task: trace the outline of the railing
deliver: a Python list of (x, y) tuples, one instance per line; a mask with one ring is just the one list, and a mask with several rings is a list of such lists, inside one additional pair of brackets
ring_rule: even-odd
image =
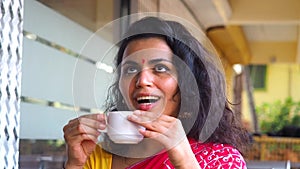
[[(247, 164), (247, 169), (293, 169), (295, 168), (291, 168), (291, 164), (290, 161), (248, 161)], [(294, 169), (299, 169), (297, 168), (296, 168)]]
[(63, 155), (48, 155), (46, 156), (42, 155), (21, 155), (20, 158), (19, 168), (22, 169), (60, 169), (62, 168), (66, 157)]
[(269, 161), (288, 161), (296, 163), (300, 163), (300, 138), (275, 137), (263, 136), (254, 136), (253, 138), (253, 142), (252, 146), (246, 154), (245, 156), (246, 160), (250, 160)]

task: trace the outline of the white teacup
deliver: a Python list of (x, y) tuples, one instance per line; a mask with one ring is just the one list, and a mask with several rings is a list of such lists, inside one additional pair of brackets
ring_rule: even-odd
[(145, 130), (145, 128), (127, 120), (127, 116), (133, 113), (132, 111), (112, 111), (114, 112), (109, 112), (107, 118), (107, 129), (103, 131), (103, 130), (100, 132), (107, 132), (107, 134), (111, 140), (115, 143), (122, 144), (136, 144), (140, 142), (143, 138), (143, 135), (139, 133), (139, 129), (141, 129)]

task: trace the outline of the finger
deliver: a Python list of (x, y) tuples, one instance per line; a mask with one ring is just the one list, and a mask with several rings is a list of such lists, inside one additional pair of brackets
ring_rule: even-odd
[(74, 145), (80, 143), (82, 143), (84, 141), (94, 141), (92, 142), (97, 143), (98, 139), (98, 136), (93, 135), (85, 133), (83, 134), (81, 134), (69, 136), (65, 136), (65, 139), (68, 145)]
[(92, 128), (98, 129), (102, 128), (103, 130), (103, 128), (106, 124), (106, 122), (107, 121), (98, 119), (82, 118), (78, 118), (78, 124), (74, 125), (76, 126), (82, 124), (80, 125), (84, 125)]
[(101, 113), (102, 114), (98, 113), (94, 113), (96, 114), (86, 114), (79, 117), (73, 119), (69, 121), (70, 124), (77, 123), (78, 119), (84, 118), (91, 119), (99, 121), (105, 121), (105, 114)]
[[(171, 117), (164, 115), (160, 117), (153, 121), (144, 122), (144, 118), (140, 116), (133, 115), (128, 117), (129, 120), (134, 122), (146, 128), (147, 130), (154, 131), (161, 134), (168, 135), (167, 133), (170, 133), (169, 129), (170, 130), (172, 131), (174, 127), (172, 126), (176, 125), (177, 118)], [(144, 137), (148, 137), (150, 136), (146, 136)]]
[(140, 124), (144, 126), (142, 127), (144, 127), (148, 130), (157, 132), (162, 134), (167, 133), (170, 128), (172, 127), (172, 124), (162, 121), (158, 120), (155, 121), (147, 123), (144, 123)]
[[(185, 133), (181, 123), (180, 120), (179, 120), (175, 118), (172, 122), (168, 122), (161, 120), (157, 120), (153, 122), (149, 123), (143, 123), (143, 125), (147, 130), (148, 131), (156, 132), (165, 136), (171, 139), (177, 139), (180, 137), (185, 137), (186, 134)], [(148, 135), (145, 137), (149, 137)]]
[[(149, 116), (144, 114), (140, 114), (136, 115), (134, 114), (130, 116), (128, 116), (128, 120), (129, 120), (147, 128), (147, 129), (162, 132), (164, 132), (166, 128), (168, 128), (172, 127), (173, 123), (174, 123), (178, 120), (176, 118), (165, 115), (163, 115), (159, 117), (152, 121), (145, 121), (146, 118), (147, 120)], [(150, 119), (152, 117), (154, 117), (150, 115)], [(149, 114), (150, 114), (150, 112), (146, 113)], [(161, 130), (158, 129), (161, 128)], [(146, 116), (147, 118), (144, 117)]]
[(132, 115), (135, 116), (137, 116), (139, 119), (138, 118), (139, 122), (143, 122), (145, 123), (153, 121), (159, 118), (161, 114), (159, 114), (152, 112), (143, 111), (139, 110), (135, 110), (137, 111), (134, 111)]
[(171, 142), (173, 141), (165, 135), (155, 131), (147, 130), (140, 130), (140, 132), (145, 138), (149, 138), (161, 143), (163, 145), (164, 145), (165, 148), (168, 148), (172, 146), (169, 144), (173, 144)]
[(90, 127), (100, 129), (104, 129), (106, 124), (105, 115), (103, 114), (91, 114), (87, 115), (81, 116), (75, 119), (69, 121), (69, 122), (63, 129), (64, 132), (75, 127), (76, 127), (81, 124), (86, 125)]
[(176, 146), (183, 140), (186, 138), (186, 135), (183, 133), (179, 131), (169, 129), (167, 132), (161, 133), (156, 131), (148, 130), (141, 130), (139, 131), (144, 137), (149, 138), (150, 138), (159, 142), (164, 145), (164, 147), (168, 150)]
[(90, 126), (81, 125), (81, 124), (69, 130), (64, 133), (65, 140), (68, 142), (73, 141), (71, 140), (76, 140), (81, 141), (86, 139), (89, 140), (96, 140), (100, 134), (100, 133), (97, 129), (89, 127)]
[(173, 120), (175, 118), (167, 115), (164, 115), (151, 112), (144, 111), (138, 110), (137, 110), (133, 112), (133, 114), (128, 116), (130, 120), (131, 118), (134, 122), (143, 123), (147, 123), (157, 120), (169, 121), (169, 122)]
[[(68, 124), (70, 125), (65, 126), (64, 134), (67, 135), (73, 136), (74, 135), (83, 134), (87, 133), (88, 134), (97, 135), (101, 133), (97, 130), (100, 128), (101, 128), (101, 123), (98, 122), (94, 120), (84, 119), (79, 119), (78, 118), (77, 123), (73, 124)], [(89, 123), (93, 123), (92, 125)]]
[(139, 130), (139, 131), (144, 137), (153, 139), (157, 141), (160, 141), (157, 139), (161, 134), (155, 131), (147, 130)]

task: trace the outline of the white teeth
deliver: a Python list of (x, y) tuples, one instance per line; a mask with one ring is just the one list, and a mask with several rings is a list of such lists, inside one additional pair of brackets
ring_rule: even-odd
[(151, 105), (153, 103), (142, 103), (140, 104), (147, 105)]
[(141, 96), (143, 97), (139, 97), (138, 96), (137, 101), (143, 100), (147, 100), (145, 99), (150, 100), (158, 100), (159, 98), (160, 97), (152, 96)]

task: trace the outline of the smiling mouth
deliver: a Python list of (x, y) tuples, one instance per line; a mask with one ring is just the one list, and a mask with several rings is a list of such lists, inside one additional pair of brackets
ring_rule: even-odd
[(157, 102), (159, 99), (159, 97), (155, 96), (141, 96), (143, 97), (138, 97), (137, 100), (138, 104), (151, 104)]

